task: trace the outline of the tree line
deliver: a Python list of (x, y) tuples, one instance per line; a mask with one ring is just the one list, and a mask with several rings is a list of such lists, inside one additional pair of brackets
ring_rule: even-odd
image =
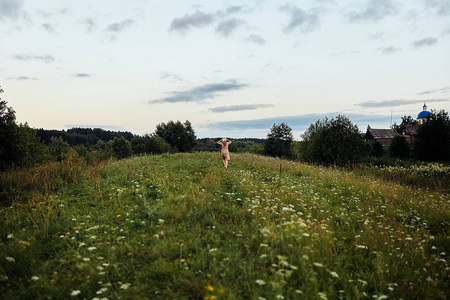
[[(363, 135), (347, 116), (341, 115), (330, 119), (326, 117), (311, 124), (302, 135), (302, 141), (294, 142), (291, 128), (286, 123), (274, 124), (267, 136), (263, 154), (293, 159), (298, 158), (304, 161), (318, 164), (343, 166), (374, 161), (374, 158), (410, 159), (420, 161), (450, 161), (450, 120), (447, 112), (443, 110), (438, 111), (432, 110), (430, 115), (424, 123), (419, 125), (411, 116), (403, 116), (401, 125), (394, 124), (393, 128), (397, 131), (398, 135), (393, 138), (389, 147), (385, 150), (378, 141), (371, 143), (365, 142)], [(417, 126), (417, 132), (414, 137), (414, 143), (408, 142), (401, 132), (408, 126)], [(386, 159), (374, 162), (382, 164), (390, 164)]]
[[(405, 127), (418, 124), (411, 116), (403, 116), (401, 124), (392, 126), (400, 134), (393, 139), (388, 152), (377, 142), (372, 144), (365, 142), (360, 130), (345, 116), (341, 115), (331, 119), (325, 118), (312, 123), (301, 136), (302, 141), (294, 141), (292, 129), (287, 123), (274, 124), (267, 135), (266, 139), (234, 139), (230, 147), (230, 152), (247, 152), (289, 159), (299, 159), (303, 161), (325, 165), (334, 165), (343, 166), (366, 162), (385, 157), (426, 161), (443, 161), (450, 160), (450, 124), (448, 113), (442, 110), (432, 112), (425, 123), (418, 127), (414, 143), (409, 144), (401, 133)], [(32, 129), (27, 124), (17, 123), (14, 109), (0, 99), (0, 172), (15, 167), (27, 167), (48, 161), (61, 161), (71, 153), (84, 157), (88, 161), (102, 160), (114, 157), (121, 159), (136, 155), (199, 151), (216, 151), (221, 147), (216, 144), (217, 139), (209, 138), (197, 139), (191, 123), (187, 119), (184, 123), (171, 121), (158, 124), (154, 132), (143, 136), (134, 135), (130, 132), (117, 132), (94, 128), (74, 128), (67, 130)], [(0, 94), (4, 91), (0, 88)]]

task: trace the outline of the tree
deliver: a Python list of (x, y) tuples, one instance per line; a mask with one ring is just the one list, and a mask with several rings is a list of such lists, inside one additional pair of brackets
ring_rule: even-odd
[[(22, 167), (26, 167), (45, 160), (47, 159), (46, 149), (36, 136), (36, 131), (28, 127), (28, 124), (17, 124), (16, 121), (15, 112), (12, 107), (8, 107), (6, 101), (2, 101), (0, 97), (0, 171), (2, 171), (15, 166)], [(0, 93), (3, 93), (3, 89), (0, 86)]]
[(400, 135), (396, 135), (391, 142), (389, 150), (391, 157), (401, 158), (405, 158), (409, 157), (410, 152), (410, 148), (409, 144), (404, 136)]
[(304, 141), (300, 146), (302, 158), (308, 161), (328, 165), (337, 165), (342, 166), (360, 162), (367, 156), (367, 149), (357, 126), (353, 124), (347, 117), (340, 115), (330, 120), (326, 117), (322, 120), (318, 120), (308, 128), (302, 136)]
[(64, 154), (65, 154), (69, 151), (70, 147), (68, 143), (61, 138), (63, 137), (53, 137), (52, 136), (50, 145), (48, 147), (51, 155), (58, 161), (62, 161)]
[(439, 111), (431, 111), (431, 116), (423, 124), (419, 126), (414, 146), (414, 155), (417, 159), (427, 161), (433, 161), (450, 160), (450, 120), (447, 112), (443, 110)]
[(417, 126), (418, 124), (417, 120), (414, 119), (410, 116), (406, 116), (406, 115), (401, 118), (402, 120), (401, 124), (399, 125), (398, 126), (395, 122), (393, 125), (393, 129), (397, 131), (398, 134), (402, 134), (402, 131), (408, 126)]
[[(1, 97), (0, 99), (0, 162), (0, 170), (4, 170), (11, 166), (19, 161), (20, 155), (18, 147), (18, 127), (16, 123), (15, 111), (10, 107), (8, 107), (6, 101), (1, 101)], [(0, 93), (4, 92), (0, 87)]]
[(133, 153), (138, 154), (160, 154), (170, 152), (172, 150), (170, 145), (160, 137), (156, 135), (145, 135), (143, 136), (136, 136), (131, 140), (132, 150), (133, 148)]
[(273, 125), (270, 131), (267, 135), (267, 138), (264, 147), (264, 153), (270, 156), (284, 158), (288, 158), (292, 156), (291, 144), (293, 141), (293, 137), (292, 130), (285, 122), (277, 124), (273, 124)]
[(187, 119), (183, 125), (180, 121), (175, 122), (171, 121), (170, 120), (167, 124), (163, 123), (157, 125), (156, 127), (155, 134), (160, 137), (170, 145), (175, 151), (184, 152), (188, 152), (192, 150), (196, 144), (196, 136), (191, 124)]
[(384, 156), (383, 155), (383, 148), (382, 144), (378, 141), (375, 141), (372, 145), (371, 152), (371, 156), (378, 157)]
[(132, 147), (130, 142), (125, 139), (125, 137), (121, 136), (120, 138), (116, 137), (112, 140), (111, 145), (113, 150), (114, 156), (118, 158), (119, 159), (123, 159), (131, 156), (132, 154)]

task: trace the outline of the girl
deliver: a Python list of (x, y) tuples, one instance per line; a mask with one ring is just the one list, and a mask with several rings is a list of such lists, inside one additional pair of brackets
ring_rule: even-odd
[(232, 143), (231, 140), (229, 140), (225, 138), (224, 138), (216, 143), (220, 144), (222, 146), (221, 153), (225, 169), (227, 169), (228, 165), (228, 161), (230, 160), (230, 156), (228, 148), (228, 144), (229, 145)]

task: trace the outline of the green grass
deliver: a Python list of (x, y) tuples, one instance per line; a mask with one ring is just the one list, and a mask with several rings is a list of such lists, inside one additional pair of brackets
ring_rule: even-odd
[[(6, 195), (12, 195), (0, 211), (0, 297), (4, 299), (208, 299), (412, 299), (445, 299), (450, 294), (449, 259), (450, 198), (446, 190), (417, 188), (366, 174), (362, 177), (354, 172), (312, 166), (249, 154), (233, 154), (228, 170), (224, 170), (219, 153), (196, 153), (141, 157), (94, 166), (85, 166), (77, 160), (62, 173), (55, 172), (56, 185), (49, 179), (36, 186), (31, 185), (33, 174), (18, 173), (1, 177)], [(60, 178), (68, 172), (72, 177)]]

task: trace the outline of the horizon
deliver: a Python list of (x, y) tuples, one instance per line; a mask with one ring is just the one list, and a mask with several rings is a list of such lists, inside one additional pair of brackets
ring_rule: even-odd
[(415, 119), (425, 102), (429, 109), (450, 111), (450, 2), (443, 0), (430, 1), (422, 0), (377, 0), (354, 1), (310, 0), (297, 4), (286, 1), (244, 1), (211, 2), (203, 0), (182, 2), (145, 0), (131, 3), (121, 2), (95, 3), (85, 0), (74, 2), (67, 0), (39, 3), (29, 0), (0, 0), (0, 31), (2, 35), (0, 83), (5, 92), (2, 97), (16, 112), (17, 121), (35, 128), (66, 130), (72, 127), (103, 128), (107, 130), (126, 131), (139, 135), (151, 134), (159, 123), (190, 120), (198, 138), (214, 136), (244, 136), (248, 138), (265, 138), (273, 124), (285, 122), (292, 128), (295, 141), (315, 120), (345, 115), (362, 131), (369, 125), (373, 128), (389, 128), (392, 123), (401, 123), (401, 117), (410, 115)]

